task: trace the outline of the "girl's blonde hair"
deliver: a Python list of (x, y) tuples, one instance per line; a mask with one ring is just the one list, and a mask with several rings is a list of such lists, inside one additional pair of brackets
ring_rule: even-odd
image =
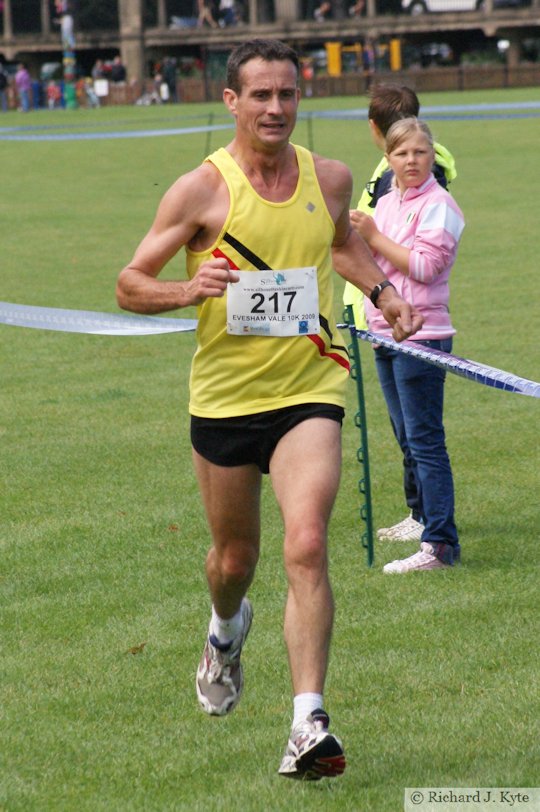
[(390, 155), (405, 140), (416, 133), (422, 133), (426, 138), (431, 148), (435, 147), (432, 134), (427, 124), (423, 121), (415, 117), (408, 117), (397, 121), (390, 127), (386, 135), (385, 143), (386, 153)]

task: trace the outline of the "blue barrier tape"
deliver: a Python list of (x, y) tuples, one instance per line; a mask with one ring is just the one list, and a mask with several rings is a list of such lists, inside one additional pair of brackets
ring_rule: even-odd
[(370, 343), (407, 354), (444, 369), (449, 372), (494, 388), (538, 398), (540, 397), (540, 383), (523, 378), (506, 371), (482, 364), (447, 353), (423, 346), (420, 342), (412, 341), (397, 342), (390, 338), (373, 333), (369, 331), (357, 329), (353, 326), (345, 325), (337, 325), (341, 328), (346, 328), (355, 333), (360, 339)]
[(222, 125), (189, 127), (149, 130), (124, 131), (110, 132), (71, 132), (49, 133), (33, 133), (10, 130), (0, 129), (0, 140), (29, 142), (44, 141), (65, 141), (139, 138), (184, 135), (219, 131), (233, 128), (233, 124)]
[(121, 314), (20, 305), (6, 302), (0, 302), (0, 323), (8, 325), (50, 330), (98, 335), (134, 336), (193, 331), (197, 328), (197, 320)]
[[(31, 306), (0, 302), (0, 324), (15, 326), (98, 335), (133, 336), (195, 331), (198, 320), (121, 314)], [(540, 384), (505, 371), (424, 346), (418, 342), (410, 341), (396, 342), (390, 338), (341, 323), (338, 327), (348, 329), (362, 340), (410, 355), (432, 364), (443, 368), (449, 372), (492, 387), (533, 397), (540, 398)]]

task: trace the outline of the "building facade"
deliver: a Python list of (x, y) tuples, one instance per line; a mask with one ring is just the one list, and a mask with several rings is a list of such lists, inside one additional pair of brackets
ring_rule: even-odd
[[(388, 55), (391, 43), (413, 42), (419, 44), (449, 42), (455, 56), (475, 38), (501, 38), (508, 43), (506, 58), (511, 68), (521, 61), (524, 41), (540, 37), (540, 0), (358, 0), (331, 0), (331, 14), (314, 16), (320, 0), (234, 0), (236, 15), (233, 21), (212, 26), (206, 22), (197, 25), (197, 0), (73, 0), (77, 59), (86, 73), (95, 58), (111, 59), (118, 53), (127, 69), (128, 81), (143, 83), (151, 73), (151, 65), (165, 56), (198, 58), (205, 63), (215, 54), (224, 54), (241, 41), (254, 36), (273, 37), (287, 41), (302, 53), (315, 53), (333, 43), (339, 58), (326, 64), (330, 75), (341, 71), (341, 50), (361, 49), (368, 43), (383, 44)], [(62, 46), (55, 1), (47, 0), (2, 0), (3, 10), (0, 34), (0, 57), (4, 62), (23, 60), (35, 68), (44, 62), (62, 59)], [(393, 64), (385, 66), (399, 69), (399, 53)], [(429, 11), (437, 5), (445, 11)]]

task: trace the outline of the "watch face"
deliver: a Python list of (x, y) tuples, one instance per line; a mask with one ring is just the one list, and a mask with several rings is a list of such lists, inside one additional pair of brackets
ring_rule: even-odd
[(377, 300), (382, 290), (382, 284), (377, 284), (373, 289), (369, 297), (372, 303), (376, 308), (377, 305)]

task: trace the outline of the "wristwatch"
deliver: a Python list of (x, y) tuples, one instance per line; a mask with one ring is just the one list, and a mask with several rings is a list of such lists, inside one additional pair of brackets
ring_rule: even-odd
[(373, 289), (369, 295), (370, 300), (375, 307), (378, 307), (377, 302), (379, 297), (381, 293), (386, 287), (390, 286), (395, 287), (390, 280), (386, 279), (381, 283), (377, 284)]

